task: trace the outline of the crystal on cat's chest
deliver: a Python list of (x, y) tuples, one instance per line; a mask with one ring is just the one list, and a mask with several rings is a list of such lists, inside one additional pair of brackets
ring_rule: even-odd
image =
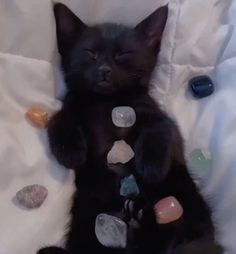
[(125, 222), (118, 218), (117, 217), (106, 214), (100, 214), (96, 217), (95, 228), (95, 234), (98, 240), (102, 245), (106, 247), (117, 248), (124, 248), (126, 247), (127, 239), (127, 226)]
[(115, 164), (120, 163), (124, 164), (130, 161), (134, 156), (134, 152), (130, 146), (123, 140), (118, 140), (120, 141), (115, 141), (111, 150), (108, 152), (107, 159), (108, 164)]
[(128, 106), (119, 106), (121, 107), (117, 107), (113, 108), (112, 113), (112, 121), (115, 126), (120, 127), (127, 128), (131, 127), (135, 124), (136, 120), (136, 114), (133, 108)]

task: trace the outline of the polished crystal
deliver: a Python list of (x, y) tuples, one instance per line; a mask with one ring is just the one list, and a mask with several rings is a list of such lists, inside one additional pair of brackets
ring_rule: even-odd
[(115, 107), (112, 111), (112, 121), (114, 125), (118, 127), (122, 127), (126, 128), (131, 127), (135, 124), (136, 120), (136, 114), (133, 108), (128, 106), (121, 106), (119, 107)]
[(95, 228), (95, 234), (98, 240), (102, 245), (106, 247), (117, 248), (124, 248), (126, 247), (127, 239), (127, 226), (125, 222), (118, 218), (117, 217), (106, 214), (100, 214), (96, 217)]

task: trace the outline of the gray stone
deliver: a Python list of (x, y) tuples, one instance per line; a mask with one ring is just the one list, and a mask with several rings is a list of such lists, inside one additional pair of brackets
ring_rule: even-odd
[(139, 189), (134, 176), (132, 175), (129, 176), (124, 178), (123, 178), (121, 182), (120, 193), (121, 196), (127, 197), (133, 195), (131, 196), (135, 196), (139, 194)]
[(118, 218), (117, 217), (106, 214), (100, 214), (96, 217), (95, 228), (95, 234), (98, 240), (103, 246), (113, 248), (125, 248), (127, 243), (127, 226), (125, 222)]
[(30, 185), (23, 188), (16, 193), (16, 199), (19, 204), (24, 207), (30, 209), (39, 208), (42, 204), (46, 198), (48, 194), (48, 190), (43, 186), (36, 184), (32, 185)]
[(136, 114), (133, 108), (132, 108), (128, 106), (121, 106), (119, 107), (115, 107), (112, 111), (112, 121), (115, 126), (120, 127), (124, 127), (126, 128), (131, 127), (135, 124), (136, 120)]

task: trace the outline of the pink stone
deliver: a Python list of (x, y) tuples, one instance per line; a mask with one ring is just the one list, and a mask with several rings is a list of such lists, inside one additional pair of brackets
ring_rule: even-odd
[(118, 140), (120, 141), (115, 141), (112, 148), (109, 152), (107, 156), (107, 160), (108, 164), (115, 164), (120, 163), (124, 164), (130, 161), (134, 156), (134, 152), (130, 146), (123, 140)]
[(183, 209), (181, 205), (177, 199), (175, 197), (171, 196), (163, 199), (156, 203), (154, 207), (154, 211), (156, 216), (156, 222), (159, 224), (167, 224), (177, 220), (181, 218), (183, 214)]

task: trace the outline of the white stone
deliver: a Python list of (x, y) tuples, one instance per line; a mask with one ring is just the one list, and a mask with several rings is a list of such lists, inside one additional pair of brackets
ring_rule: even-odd
[(106, 247), (117, 248), (125, 248), (127, 243), (127, 224), (118, 218), (110, 215), (104, 214), (100, 214), (96, 217), (95, 228), (95, 234), (98, 240), (102, 245)]
[(114, 125), (118, 127), (122, 127), (126, 128), (131, 127), (135, 124), (136, 120), (136, 114), (133, 108), (132, 108), (128, 106), (121, 106), (119, 107), (115, 107), (112, 111), (112, 121)]
[(115, 164), (120, 163), (124, 164), (131, 160), (134, 156), (134, 152), (130, 146), (123, 140), (118, 140), (120, 141), (115, 141), (112, 148), (109, 152), (107, 156), (107, 160), (108, 164)]
[(32, 209), (40, 207), (46, 198), (48, 194), (48, 190), (43, 186), (36, 184), (32, 185), (30, 185), (23, 188), (16, 193), (16, 199), (19, 204), (24, 207), (30, 209)]

